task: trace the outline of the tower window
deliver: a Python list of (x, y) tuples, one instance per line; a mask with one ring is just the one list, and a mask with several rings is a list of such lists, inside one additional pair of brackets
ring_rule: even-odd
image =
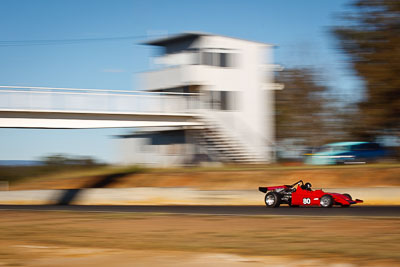
[(202, 64), (205, 65), (223, 67), (233, 67), (233, 58), (234, 54), (230, 53), (224, 53), (206, 52), (202, 52)]

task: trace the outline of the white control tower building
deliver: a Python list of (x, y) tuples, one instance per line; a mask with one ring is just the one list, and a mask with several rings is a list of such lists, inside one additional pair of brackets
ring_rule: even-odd
[(274, 83), (274, 74), (277, 66), (273, 64), (273, 45), (229, 37), (205, 33), (185, 33), (149, 41), (144, 44), (158, 47), (158, 53), (152, 60), (151, 67), (155, 69), (140, 74), (140, 84), (143, 90), (155, 92), (186, 93), (191, 99), (190, 112), (196, 114), (199, 125), (192, 127), (183, 127), (148, 129), (140, 130), (129, 136), (124, 136), (124, 158), (127, 163), (162, 165), (181, 164), (199, 160), (242, 163), (272, 162), (274, 155), (275, 138), (274, 133), (274, 90), (283, 89), (281, 85)]

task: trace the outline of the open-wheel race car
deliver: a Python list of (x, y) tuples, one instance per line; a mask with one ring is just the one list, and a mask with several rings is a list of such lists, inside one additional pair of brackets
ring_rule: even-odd
[(259, 191), (266, 193), (265, 198), (265, 202), (266, 206), (272, 208), (276, 208), (280, 206), (280, 204), (287, 204), (291, 207), (306, 206), (318, 206), (326, 208), (330, 208), (334, 205), (339, 205), (342, 207), (348, 207), (353, 204), (361, 203), (364, 201), (357, 199), (353, 200), (349, 194), (331, 193), (325, 192), (322, 190), (311, 190), (311, 183), (305, 183), (301, 180), (291, 185), (286, 185), (266, 187), (259, 187)]

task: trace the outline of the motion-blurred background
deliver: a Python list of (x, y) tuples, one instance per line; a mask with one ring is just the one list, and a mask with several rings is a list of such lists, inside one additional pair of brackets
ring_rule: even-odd
[[(205, 0), (201, 1), (127, 0), (110, 1), (106, 0), (0, 0), (0, 266), (269, 266), (399, 266), (399, 220), (400, 190), (399, 161), (400, 99), (400, 2), (392, 0), (274, 1)], [(294, 208), (264, 209), (264, 195), (257, 191), (259, 186), (275, 186), (294, 183), (300, 179), (328, 192), (347, 193), (365, 202), (346, 209)]]
[(120, 1), (113, 6), (107, 1), (70, 2), (30, 1), (2, 1), (4, 29), (1, 44), (1, 119), (2, 165), (35, 165), (44, 157), (86, 158), (104, 164), (159, 166), (165, 167), (194, 165), (217, 162), (234, 164), (292, 162), (323, 165), (338, 164), (361, 164), (380, 161), (390, 162), (397, 160), (398, 135), (397, 50), (398, 3), (394, 1), (337, 1), (333, 3), (284, 1), (279, 3), (256, 1), (249, 4), (234, 1), (227, 3), (188, 2), (166, 3), (162, 2)]

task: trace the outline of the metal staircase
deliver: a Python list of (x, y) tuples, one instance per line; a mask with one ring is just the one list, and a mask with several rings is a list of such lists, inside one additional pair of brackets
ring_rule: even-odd
[(227, 134), (216, 122), (209, 119), (202, 118), (201, 121), (204, 125), (196, 130), (195, 139), (197, 143), (201, 148), (205, 149), (210, 159), (226, 163), (248, 164), (252, 164), (259, 163), (263, 161), (259, 156), (255, 155), (246, 149), (245, 145), (238, 140)]

